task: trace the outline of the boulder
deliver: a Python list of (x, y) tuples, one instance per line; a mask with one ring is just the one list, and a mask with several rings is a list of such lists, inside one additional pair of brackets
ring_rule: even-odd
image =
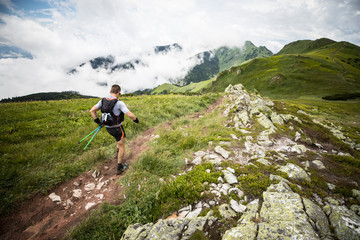
[(328, 204), (323, 208), (328, 217), (332, 226), (334, 227), (335, 236), (339, 239), (360, 240), (360, 217), (352, 211), (348, 209), (344, 206), (338, 205)]
[(257, 233), (257, 224), (256, 224), (253, 222), (251, 223), (240, 225), (225, 232), (224, 236), (223, 236), (222, 240), (235, 240), (242, 239), (251, 240), (255, 240)]
[(282, 125), (284, 125), (284, 121), (282, 117), (276, 113), (274, 112), (272, 112), (270, 116), (271, 121), (275, 124)]
[(318, 170), (326, 169), (325, 168), (325, 167), (323, 163), (319, 160), (316, 160), (312, 161), (312, 162)]
[(289, 177), (289, 178), (299, 180), (304, 180), (310, 182), (311, 180), (307, 174), (303, 169), (296, 165), (291, 163), (287, 163), (287, 165), (279, 167), (279, 171), (285, 172)]
[(314, 203), (310, 200), (305, 198), (303, 198), (304, 207), (307, 214), (312, 221), (310, 222), (313, 226), (314, 229), (317, 229), (321, 239), (333, 239), (333, 237), (331, 231), (329, 227), (329, 222), (326, 215), (325, 214), (319, 206)]

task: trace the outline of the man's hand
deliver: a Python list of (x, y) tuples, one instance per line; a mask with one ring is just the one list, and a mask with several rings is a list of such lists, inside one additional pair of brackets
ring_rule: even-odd
[(97, 119), (94, 119), (95, 124), (96, 122), (100, 127), (102, 124), (99, 118), (95, 118)]
[(136, 123), (139, 123), (139, 121), (137, 117), (135, 120), (132, 120)]

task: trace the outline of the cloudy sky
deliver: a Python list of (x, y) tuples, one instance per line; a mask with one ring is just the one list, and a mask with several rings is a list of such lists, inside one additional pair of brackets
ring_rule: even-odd
[[(175, 79), (184, 75), (196, 63), (190, 57), (197, 53), (224, 45), (240, 47), (245, 40), (250, 40), (257, 46), (265, 46), (275, 53), (288, 43), (296, 40), (309, 39), (313, 40), (324, 37), (339, 41), (348, 41), (360, 46), (360, 0), (195, 0), (41, 0), (0, 0), (0, 43), (21, 48), (30, 52), (35, 58), (0, 59), (0, 98), (20, 96), (36, 92), (76, 90), (83, 94), (99, 96), (108, 93), (110, 87), (98, 86), (98, 82), (119, 83), (125, 92), (154, 87), (165, 82), (170, 78)], [(146, 66), (134, 71), (120, 72), (110, 75), (105, 71), (95, 71), (85, 65), (77, 75), (67, 75), (68, 71), (82, 63), (99, 56), (115, 55), (116, 62), (121, 63), (140, 57)], [(166, 45), (179, 42), (184, 51), (160, 56), (153, 54), (153, 46)]]

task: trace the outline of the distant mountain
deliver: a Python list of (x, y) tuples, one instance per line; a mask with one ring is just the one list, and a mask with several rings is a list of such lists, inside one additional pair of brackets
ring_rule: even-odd
[(0, 43), (0, 59), (9, 58), (24, 58), (33, 59), (33, 57), (31, 53), (18, 47), (9, 45), (3, 44)]
[(256, 47), (251, 41), (246, 41), (242, 48), (234, 47), (230, 48), (225, 46), (209, 51), (204, 52), (196, 55), (195, 57), (199, 59), (201, 63), (193, 67), (185, 77), (185, 78), (179, 81), (178, 85), (182, 86), (190, 84), (192, 82), (199, 82), (203, 81), (208, 80), (218, 74), (218, 73), (249, 60), (260, 57), (268, 57), (274, 54), (264, 46)]
[(68, 74), (75, 74), (77, 73), (79, 68), (83, 67), (86, 63), (90, 64), (93, 69), (95, 70), (100, 69), (104, 69), (111, 73), (115, 71), (128, 70), (133, 70), (138, 66), (144, 66), (145, 64), (141, 62), (142, 61), (138, 59), (134, 59), (130, 61), (118, 64), (115, 64), (115, 57), (111, 55), (110, 55), (106, 57), (98, 57), (81, 64), (76, 68), (73, 69), (68, 72)]
[(154, 48), (154, 52), (157, 54), (161, 53), (166, 54), (168, 52), (173, 50), (180, 51), (182, 50), (182, 48), (179, 44), (175, 43), (171, 45), (157, 46)]
[(37, 101), (58, 100), (70, 99), (89, 98), (95, 98), (92, 96), (88, 96), (82, 95), (75, 91), (65, 91), (61, 92), (47, 92), (37, 93), (19, 97), (15, 97), (11, 98), (3, 99), (0, 102), (4, 103), (9, 102), (16, 102)]
[(359, 96), (360, 90), (360, 47), (347, 42), (336, 42), (332, 40), (323, 38), (314, 41), (308, 40), (304, 40), (293, 42), (288, 44), (277, 54), (271, 57), (254, 59), (231, 69), (220, 73), (217, 78), (206, 90), (206, 92), (221, 92), (230, 84), (235, 84), (240, 83), (250, 90), (256, 89), (262, 95), (277, 99), (290, 98), (306, 98), (343, 99), (350, 99)]

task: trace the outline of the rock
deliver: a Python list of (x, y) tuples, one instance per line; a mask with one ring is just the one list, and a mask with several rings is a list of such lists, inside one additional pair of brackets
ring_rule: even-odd
[(257, 239), (320, 239), (309, 222), (307, 221), (308, 217), (305, 213), (303, 204), (300, 195), (291, 191), (288, 185), (282, 181), (280, 183), (270, 186), (267, 191), (263, 193), (263, 197), (264, 201), (260, 211), (260, 214), (262, 221), (258, 224), (259, 228)]
[(206, 155), (206, 152), (202, 151), (198, 151), (193, 154), (197, 157), (202, 157)]
[(260, 113), (258, 118), (256, 118), (256, 121), (265, 128), (271, 130), (271, 133), (274, 133), (276, 130), (276, 128), (270, 119), (265, 116), (264, 114)]
[(223, 204), (219, 206), (219, 212), (222, 217), (226, 219), (232, 218), (237, 216), (236, 212), (232, 210), (232, 209), (229, 204)]
[(222, 177), (218, 177), (218, 179), (217, 179), (219, 183), (224, 183), (224, 181)]
[(100, 172), (96, 170), (94, 170), (93, 174), (92, 172), (92, 176), (95, 180), (100, 174)]
[(86, 191), (90, 191), (94, 190), (96, 186), (95, 183), (90, 183), (86, 185), (85, 184), (84, 190)]
[(303, 199), (304, 206), (307, 214), (310, 218), (312, 220), (311, 224), (312, 224), (314, 229), (317, 229), (321, 239), (333, 239), (333, 237), (331, 231), (329, 227), (329, 222), (326, 215), (325, 214), (320, 207), (308, 199), (304, 198)]
[(298, 132), (296, 132), (295, 137), (295, 139), (293, 140), (297, 141), (301, 138), (301, 134)]
[(229, 195), (233, 193), (234, 191), (240, 199), (244, 196), (244, 192), (237, 188), (230, 188), (228, 191), (228, 193)]
[(281, 116), (280, 116), (274, 112), (272, 112), (272, 114), (270, 116), (271, 121), (275, 124), (282, 125), (284, 125), (284, 121)]
[(223, 236), (222, 240), (239, 240), (237, 239), (255, 240), (257, 233), (257, 226), (253, 221), (252, 223), (244, 224), (241, 225), (234, 228), (232, 228), (225, 232), (224, 236)]
[(54, 192), (52, 193), (48, 196), (51, 200), (51, 201), (56, 202), (61, 202), (61, 200), (60, 196), (56, 195)]
[(319, 160), (316, 160), (312, 161), (312, 162), (318, 170), (326, 169), (325, 168), (325, 167), (323, 163)]
[(263, 131), (258, 137), (257, 140), (259, 145), (264, 146), (269, 146), (273, 145), (273, 142), (270, 140), (268, 135), (267, 132)]
[(275, 180), (279, 181), (283, 181), (288, 184), (291, 184), (291, 182), (284, 178), (280, 176), (276, 175), (270, 174), (270, 180), (273, 181)]
[(104, 199), (104, 194), (96, 194), (95, 196), (99, 199), (101, 200)]
[(254, 223), (253, 220), (256, 219), (258, 210), (259, 208), (259, 199), (256, 199), (246, 205), (246, 210), (238, 222), (240, 224), (249, 224)]
[(235, 172), (236, 171), (232, 168), (228, 167), (225, 169), (234, 174)]
[(194, 218), (196, 217), (201, 213), (202, 209), (203, 208), (198, 208), (190, 212), (186, 215), (186, 218)]
[(258, 162), (264, 165), (269, 166), (272, 164), (267, 160), (263, 158), (258, 159), (256, 162)]
[(75, 185), (73, 186), (79, 187), (81, 184), (82, 183), (76, 182), (72, 183)]
[(234, 134), (230, 134), (230, 135), (234, 140), (238, 140), (238, 137)]
[(297, 145), (292, 146), (290, 151), (293, 152), (295, 152), (299, 154), (304, 153), (308, 150), (304, 145), (300, 145), (296, 144)]
[(294, 179), (301, 180), (305, 180), (309, 182), (311, 181), (311, 180), (307, 174), (303, 169), (296, 165), (288, 162), (286, 166), (281, 166), (278, 170), (284, 172), (288, 174), (289, 178)]
[(218, 143), (222, 146), (231, 146), (231, 142), (225, 141), (221, 141)]
[(199, 217), (192, 219), (176, 219), (160, 220), (155, 224), (151, 223), (143, 225), (139, 224), (130, 225), (124, 233), (121, 240), (140, 240), (147, 239), (152, 240), (159, 239), (163, 240), (172, 239), (189, 239), (197, 230), (203, 232), (207, 235), (213, 239), (219, 239), (219, 232), (214, 231), (210, 232), (210, 229), (218, 222), (214, 217)]
[(358, 215), (360, 215), (360, 206), (358, 205), (353, 205), (349, 208)]
[(327, 214), (330, 221), (330, 223), (335, 229), (334, 228), (335, 236), (339, 239), (360, 239), (360, 217), (357, 215), (352, 211), (343, 206), (329, 204), (324, 207), (325, 214), (326, 213)]
[(200, 165), (202, 162), (202, 158), (201, 157), (197, 157), (191, 162), (196, 165)]
[(230, 205), (233, 210), (238, 213), (241, 213), (245, 211), (246, 210), (246, 206), (238, 203), (238, 202), (232, 199), (230, 202)]
[(353, 189), (352, 192), (353, 196), (357, 198), (356, 199), (360, 202), (360, 191), (355, 189)]
[(215, 150), (216, 153), (220, 154), (223, 158), (228, 159), (230, 154), (230, 153), (221, 147), (220, 146), (216, 146), (214, 150)]
[(80, 189), (74, 189), (73, 192), (73, 197), (77, 198), (81, 198), (82, 196), (82, 190)]
[(97, 204), (94, 202), (89, 202), (91, 203), (87, 203), (85, 207), (86, 210), (88, 210)]
[(222, 170), (222, 171), (224, 174), (225, 181), (230, 184), (234, 184), (238, 183), (238, 181), (236, 177), (230, 172), (227, 170)]
[(96, 187), (97, 190), (100, 190), (105, 184), (105, 182), (99, 182)]
[(74, 205), (74, 203), (69, 199), (67, 199), (63, 204), (63, 205), (66, 210), (70, 208), (70, 207)]
[(329, 190), (333, 191), (336, 187), (336, 185), (328, 183), (327, 183)]

